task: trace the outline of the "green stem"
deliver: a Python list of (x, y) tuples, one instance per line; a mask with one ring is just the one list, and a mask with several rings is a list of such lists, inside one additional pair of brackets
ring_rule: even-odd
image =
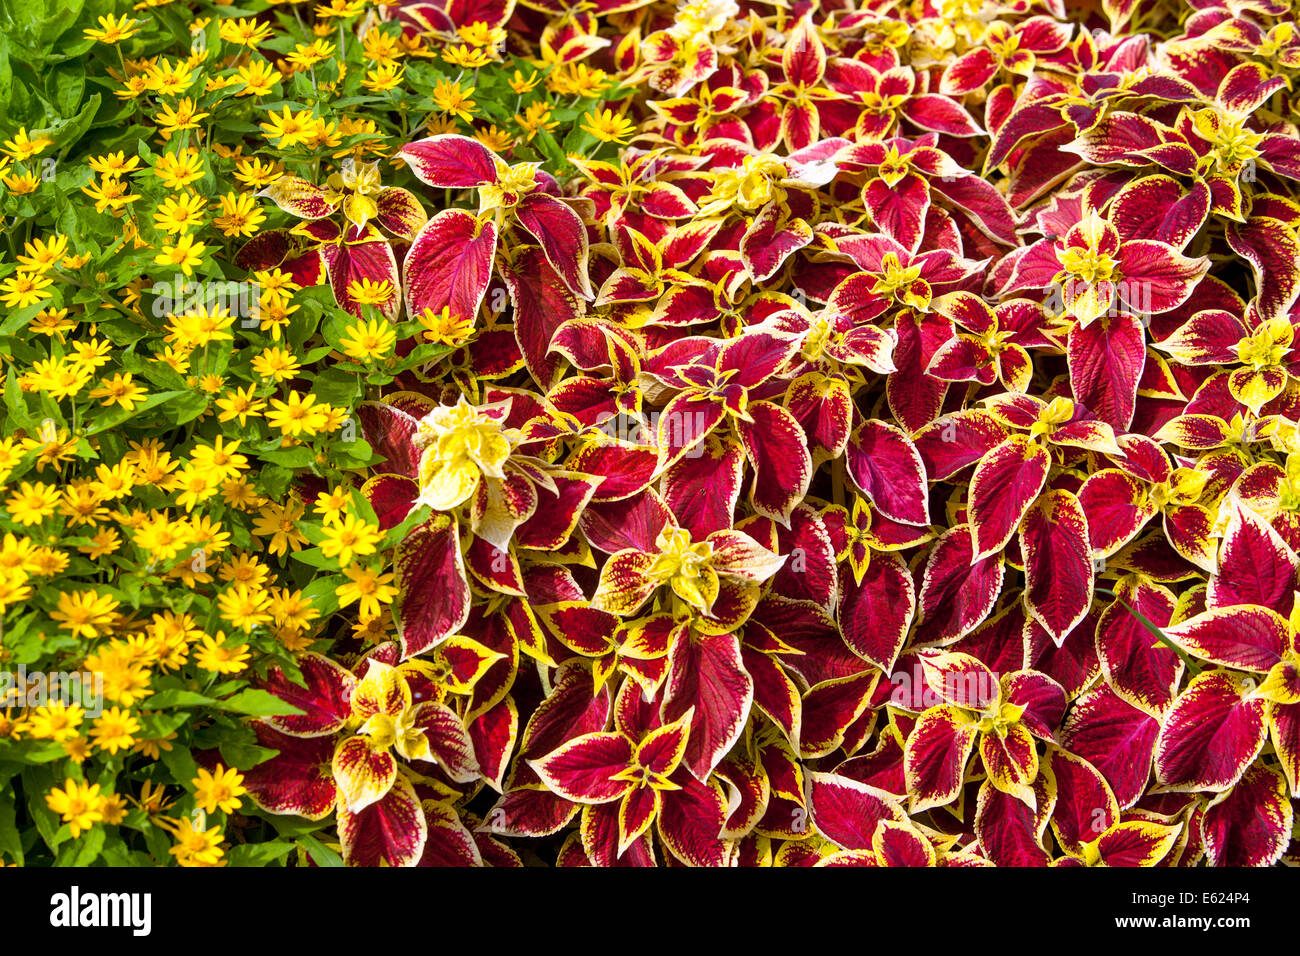
[(1134, 608), (1121, 596), (1110, 590), (1098, 588), (1095, 593), (1111, 596), (1135, 618), (1162, 644), (1174, 652), (1184, 663), (1193, 676), (1199, 675), (1202, 668), (1196, 664), (1189, 654), (1170, 640), (1159, 627)]

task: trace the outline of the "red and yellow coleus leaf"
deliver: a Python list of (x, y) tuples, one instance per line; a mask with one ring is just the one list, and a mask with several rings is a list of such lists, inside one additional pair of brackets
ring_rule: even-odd
[(723, 577), (741, 582), (760, 583), (772, 576), (784, 561), (743, 532), (718, 530), (697, 543), (685, 529), (665, 528), (656, 541), (657, 552), (625, 549), (611, 556), (604, 566), (592, 603), (594, 607), (624, 616), (634, 614), (660, 587), (667, 586), (680, 601), (706, 615), (711, 614), (723, 588)]
[(1156, 744), (1155, 765), (1158, 778), (1169, 787), (1184, 790), (1224, 791), (1240, 779), (1263, 746), (1267, 732), (1267, 700), (1244, 691), (1240, 684), (1225, 673), (1202, 673), (1191, 681), (1167, 713)]
[(403, 777), (398, 777), (383, 798), (367, 805), (358, 812), (341, 801), (338, 813), (338, 825), (344, 864), (356, 866), (415, 866), (422, 856), (428, 834), (428, 825), (419, 800), (412, 785)]

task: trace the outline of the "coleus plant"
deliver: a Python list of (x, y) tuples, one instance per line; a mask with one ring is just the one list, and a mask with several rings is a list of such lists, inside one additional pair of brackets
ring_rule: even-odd
[[(269, 687), (306, 715), (264, 721), (258, 734), (280, 754), (249, 782), (263, 809), (320, 818), (334, 810), (347, 862), (633, 866), (1268, 865), (1298, 857), (1293, 827), (1300, 770), (1300, 381), (1293, 344), (1300, 313), (1300, 216), (1291, 14), (1280, 4), (1193, 4), (1184, 12), (1109, 4), (1088, 13), (1045, 1), (987, 6), (978, 19), (933, 2), (831, 13), (723, 3), (599, 3), (584, 14), (545, 5), (489, 19), (521, 53), (541, 47), (618, 75), (632, 145), (578, 155), (556, 170), (461, 134), (433, 133), (398, 150), (415, 181), (381, 188), (374, 170), (348, 166), (321, 187), (287, 179), (267, 195), (306, 221), (280, 259), (335, 286), (359, 274), (393, 282), (389, 319), (448, 313), (477, 330), (448, 366), (407, 373), (361, 409), (365, 438), (385, 460), (362, 486), (385, 532), (397, 528), (395, 638), (343, 666), (304, 656), (302, 685), (278, 676)], [(464, 25), (466, 10), (419, 3), (402, 22)]]
[(288, 257), (290, 274), (327, 278), (338, 304), (359, 317), (363, 307), (353, 283), (387, 284), (388, 296), (381, 301), (363, 303), (374, 305), (382, 316), (393, 321), (399, 314), (397, 261), (392, 242), (410, 243), (428, 218), (416, 197), (406, 188), (382, 185), (378, 163), (358, 165), (350, 158), (320, 187), (293, 175), (283, 175), (261, 192), (283, 210), (305, 221), (284, 233), (268, 232), (244, 248), (244, 262), (261, 266), (284, 265), (284, 260), (274, 261), (269, 257), (277, 242), (289, 237), (307, 240)]

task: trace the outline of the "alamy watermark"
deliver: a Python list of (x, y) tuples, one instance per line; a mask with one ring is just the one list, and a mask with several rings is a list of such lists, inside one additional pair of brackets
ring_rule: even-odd
[(905, 670), (894, 673), (891, 678), (892, 689), (890, 703), (904, 710), (919, 712), (937, 706), (950, 703), (970, 710), (983, 711), (988, 702), (997, 700), (1000, 693), (999, 674), (981, 669), (961, 672), (945, 672), (942, 676), (942, 694), (926, 678), (920, 664), (916, 662), (909, 673)]
[(51, 672), (30, 671), (20, 664), (17, 671), (0, 671), (0, 708), (17, 706), (33, 709), (58, 704), (81, 707), (87, 717), (98, 717), (103, 713), (104, 690), (104, 674), (98, 671)]
[(596, 425), (598, 431), (615, 440), (635, 445), (658, 446), (661, 434), (671, 448), (689, 447), (682, 457), (699, 458), (705, 454), (705, 444), (703, 440), (711, 428), (710, 418), (703, 411), (675, 412), (652, 412), (643, 419), (625, 414), (618, 414)]
[(135, 937), (150, 936), (152, 897), (150, 892), (83, 892), (78, 885), (72, 885), (67, 892), (53, 894), (50, 899), (50, 926), (57, 928), (129, 928)]
[(258, 282), (229, 280), (207, 281), (184, 280), (179, 274), (169, 283), (162, 282), (153, 284), (151, 291), (155, 297), (152, 308), (153, 314), (156, 318), (188, 314), (222, 314), (243, 320), (240, 326), (244, 328), (256, 328), (261, 318), (261, 288)]
[(1104, 299), (1104, 307), (1098, 315), (1115, 318), (1122, 314), (1134, 315), (1143, 326), (1148, 326), (1153, 315), (1153, 284), (1149, 280), (1129, 279), (1124, 278), (1091, 284), (1080, 280), (1071, 279), (1050, 284), (1044, 288), (1045, 298), (1042, 305), (1047, 316), (1057, 318), (1073, 313), (1075, 304), (1090, 293)]

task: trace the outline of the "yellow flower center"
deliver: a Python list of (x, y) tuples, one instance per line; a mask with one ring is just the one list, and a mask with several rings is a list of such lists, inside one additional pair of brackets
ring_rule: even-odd
[(921, 270), (920, 266), (903, 267), (896, 254), (891, 252), (884, 255), (882, 259), (882, 274), (873, 286), (873, 292), (896, 297), (904, 303), (920, 309), (928, 309), (931, 298), (929, 284), (920, 279)]
[(999, 702), (994, 704), (982, 714), (977, 725), (980, 732), (987, 733), (992, 733), (1001, 738), (1005, 738), (1011, 727), (1018, 723), (1024, 711), (1025, 706)]
[(706, 542), (693, 545), (690, 533), (684, 530), (676, 529), (668, 533), (664, 548), (656, 558), (649, 571), (650, 576), (667, 583), (692, 581), (700, 576), (702, 567), (706, 566), (712, 555), (712, 546)]
[(1061, 266), (1065, 272), (1090, 285), (1111, 279), (1115, 273), (1117, 261), (1106, 253), (1090, 249), (1067, 248), (1060, 255)]
[(833, 333), (830, 323), (822, 316), (814, 320), (814, 325), (805, 338), (801, 350), (802, 357), (809, 361), (816, 361), (820, 358), (825, 347), (831, 341)]
[(714, 182), (711, 198), (715, 201), (724, 201), (743, 210), (750, 211), (756, 210), (776, 197), (779, 189), (776, 181), (786, 176), (786, 166), (778, 157), (764, 154), (746, 156), (740, 167), (720, 171)]
[(1290, 352), (1294, 334), (1293, 328), (1287, 319), (1274, 319), (1267, 322), (1249, 336), (1239, 341), (1236, 347), (1238, 360), (1243, 364), (1252, 365), (1256, 370), (1281, 364), (1285, 356)]
[(420, 421), (413, 439), (414, 445), (424, 449), (420, 464), (421, 501), (438, 510), (448, 510), (464, 502), (476, 489), (481, 475), (497, 478), (504, 477), (503, 466), (513, 447), (499, 422), (470, 405), (463, 397), (456, 406), (440, 406)]
[(910, 158), (900, 156), (896, 146), (890, 146), (885, 156), (881, 161), (878, 172), (881, 179), (891, 188), (897, 184), (910, 170), (911, 166)]
[(1036, 421), (1030, 430), (1030, 439), (1043, 435), (1051, 435), (1058, 426), (1065, 424), (1073, 419), (1075, 412), (1075, 407), (1073, 401), (1064, 397), (1057, 397), (1045, 406), (1040, 412)]
[(498, 179), (496, 183), (483, 186), (480, 191), (480, 201), (482, 209), (511, 208), (518, 204), (521, 199), (536, 188), (535, 175), (539, 163), (522, 163), (510, 166), (498, 161), (497, 168)]
[(1243, 121), (1230, 119), (1213, 110), (1205, 110), (1197, 113), (1193, 118), (1193, 126), (1197, 135), (1206, 140), (1211, 148), (1202, 162), (1202, 172), (1214, 170), (1233, 175), (1246, 163), (1261, 155), (1257, 147), (1265, 135), (1244, 128)]

